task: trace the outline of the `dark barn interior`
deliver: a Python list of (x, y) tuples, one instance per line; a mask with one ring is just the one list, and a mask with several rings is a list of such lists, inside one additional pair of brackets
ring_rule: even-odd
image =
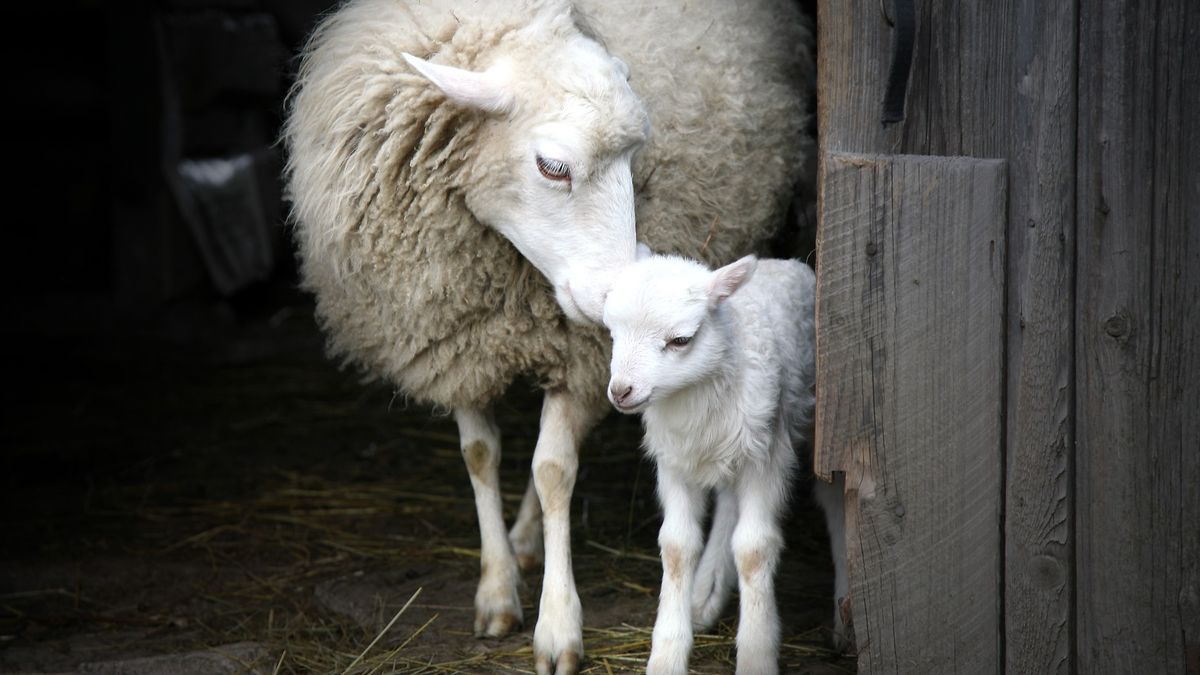
[[(326, 359), (309, 298), (298, 287), (279, 176), (283, 158), (276, 139), (296, 52), (327, 1), (250, 0), (107, 3), (79, 0), (52, 9), (23, 5), (9, 10), (29, 57), (9, 70), (20, 93), (8, 107), (21, 126), (10, 140), (23, 203), (3, 252), (5, 337), (12, 372), (5, 390), (4, 459), (0, 477), (0, 671), (37, 673), (392, 672), (529, 672), (539, 576), (527, 578), (524, 631), (502, 640), (478, 640), (471, 636), (472, 600), (478, 575), (478, 528), (455, 427), (447, 413), (411, 404), (385, 383), (370, 382)], [(660, 571), (655, 540), (659, 521), (652, 467), (640, 456), (638, 421), (612, 415), (586, 441), (572, 511), (574, 564), (584, 608), (585, 672), (639, 672), (649, 649)], [(788, 546), (778, 579), (786, 672), (853, 672), (854, 661), (829, 649), (832, 572), (822, 517), (799, 484), (787, 526)], [(517, 383), (498, 411), (503, 434), (502, 484), (510, 523), (524, 488), (537, 429), (538, 393), (530, 383)], [(715, 633), (696, 638), (694, 672), (732, 672), (735, 602)]]

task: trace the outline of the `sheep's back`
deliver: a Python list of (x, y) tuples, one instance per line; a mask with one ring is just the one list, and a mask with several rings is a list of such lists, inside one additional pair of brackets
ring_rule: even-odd
[(798, 182), (811, 178), (804, 173), (813, 146), (808, 135), (808, 82), (814, 72), (812, 57), (813, 38), (809, 23), (791, 0), (695, 0), (647, 5), (635, 0), (576, 0), (611, 52), (630, 64), (632, 86), (649, 108), (653, 131), (635, 166), (638, 237), (657, 252), (676, 253), (718, 266), (750, 252), (763, 253), (766, 243), (783, 225)]

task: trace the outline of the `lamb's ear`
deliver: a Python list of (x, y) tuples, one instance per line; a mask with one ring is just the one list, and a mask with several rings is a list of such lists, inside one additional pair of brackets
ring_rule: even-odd
[(636, 250), (635, 261), (641, 261), (651, 257), (653, 253), (647, 245), (639, 241), (636, 246)]
[(714, 307), (735, 292), (752, 276), (757, 266), (757, 258), (751, 254), (716, 270), (712, 274), (707, 291), (709, 307)]
[(493, 112), (501, 112), (509, 109), (512, 104), (511, 70), (506, 63), (498, 63), (482, 73), (429, 62), (404, 52), (403, 57), (416, 70), (445, 93), (447, 97), (461, 105)]

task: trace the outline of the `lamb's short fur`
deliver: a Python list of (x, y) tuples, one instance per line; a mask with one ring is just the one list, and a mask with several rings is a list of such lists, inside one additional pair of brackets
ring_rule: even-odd
[[(530, 264), (530, 243), (503, 236), (487, 211), (495, 196), (514, 199), (514, 176), (530, 167), (501, 142), (525, 132), (530, 119), (558, 115), (565, 97), (584, 102), (586, 119), (604, 138), (590, 139), (610, 157), (643, 143), (632, 172), (613, 192), (636, 191), (637, 237), (661, 249), (721, 262), (762, 246), (781, 222), (807, 156), (805, 86), (812, 69), (810, 32), (790, 0), (692, 0), (648, 6), (636, 1), (581, 0), (575, 8), (566, 0), (352, 0), (321, 22), (306, 49), (285, 127), (289, 183), (304, 286), (314, 293), (331, 354), (393, 383), (411, 399), (454, 409), (480, 513), (483, 573), (476, 599), (476, 631), (498, 636), (521, 624), (514, 551), (503, 537), (496, 477), (500, 439), (488, 407), (521, 374), (532, 376), (548, 393), (530, 487), (510, 537), (522, 561), (537, 557), (541, 543), (538, 518), (547, 501), (569, 503), (579, 440), (603, 413), (608, 345), (601, 329), (565, 320), (571, 293), (545, 269)], [(539, 666), (567, 672), (582, 653), (578, 601), (570, 574), (566, 514), (546, 512), (546, 584), (564, 588), (548, 601), (545, 591), (534, 647)], [(629, 220), (564, 219), (570, 234), (617, 241), (599, 269), (590, 250), (567, 251), (566, 268), (590, 268), (596, 277), (633, 259), (632, 208)], [(512, 73), (512, 100), (477, 104), (434, 83), (422, 64), (453, 66), (466, 71)], [(626, 61), (640, 103), (596, 68), (604, 49)], [(654, 132), (645, 140), (647, 112)]]
[[(622, 413), (643, 412), (646, 452), (656, 460), (664, 520), (659, 536), (664, 572), (649, 673), (686, 673), (694, 623), (705, 628), (716, 619), (731, 587), (734, 568), (739, 576), (741, 608), (737, 640), (739, 673), (768, 673), (777, 671), (779, 628), (772, 577), (783, 544), (780, 526), (800, 448), (808, 437), (814, 401), (814, 274), (798, 261), (742, 259), (712, 272), (700, 263), (670, 256), (646, 256), (620, 274), (607, 298), (603, 317), (614, 339), (609, 398)], [(841, 498), (833, 487), (818, 483), (821, 502), (829, 516), (836, 566), (844, 573), (845, 550), (836, 550), (841, 528)], [(709, 490), (718, 492), (712, 530), (701, 556), (701, 523)]]

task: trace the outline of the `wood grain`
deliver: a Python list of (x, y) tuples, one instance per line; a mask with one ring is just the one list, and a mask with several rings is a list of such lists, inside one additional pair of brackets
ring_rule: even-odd
[(1011, 80), (996, 82), (993, 98), (1011, 98), (1011, 116), (1002, 135), (1010, 172), (1009, 195), (1006, 364), (1005, 591), (1005, 664), (1009, 673), (1070, 673), (1072, 661), (1073, 544), (1071, 522), (1074, 494), (1072, 489), (1074, 373), (1074, 335), (1075, 159), (1077, 23), (1075, 3), (1021, 2), (1014, 5), (1009, 26), (998, 30), (1013, 38)]
[(1090, 73), (1079, 81), (1077, 361), (1077, 644), (1078, 672), (1142, 672), (1175, 673), (1200, 671), (1200, 526), (1200, 238), (1200, 135), (1195, 127), (1200, 118), (1200, 3), (1191, 0), (1133, 3), (1106, 0), (1080, 5), (1080, 61)]
[(822, 471), (846, 471), (848, 542), (860, 672), (996, 672), (1001, 661), (1001, 577), (1002, 378), (1006, 179), (1004, 162), (995, 160), (827, 153), (822, 188), (825, 204), (818, 285), (818, 372), (817, 445), (824, 448)]
[[(1074, 375), (1075, 152), (1077, 55), (1077, 4), (1018, 0), (1008, 3), (961, 3), (940, 0), (917, 2), (918, 34), (905, 123), (884, 130), (874, 115), (883, 90), (890, 37), (880, 6), (870, 3), (821, 3), (819, 93), (822, 141), (825, 151), (1000, 157), (1008, 161), (1007, 264), (1005, 399), (1005, 663), (1011, 672), (1070, 672), (1072, 643), (1073, 543), (1071, 530)], [(839, 463), (818, 446), (820, 467)]]

